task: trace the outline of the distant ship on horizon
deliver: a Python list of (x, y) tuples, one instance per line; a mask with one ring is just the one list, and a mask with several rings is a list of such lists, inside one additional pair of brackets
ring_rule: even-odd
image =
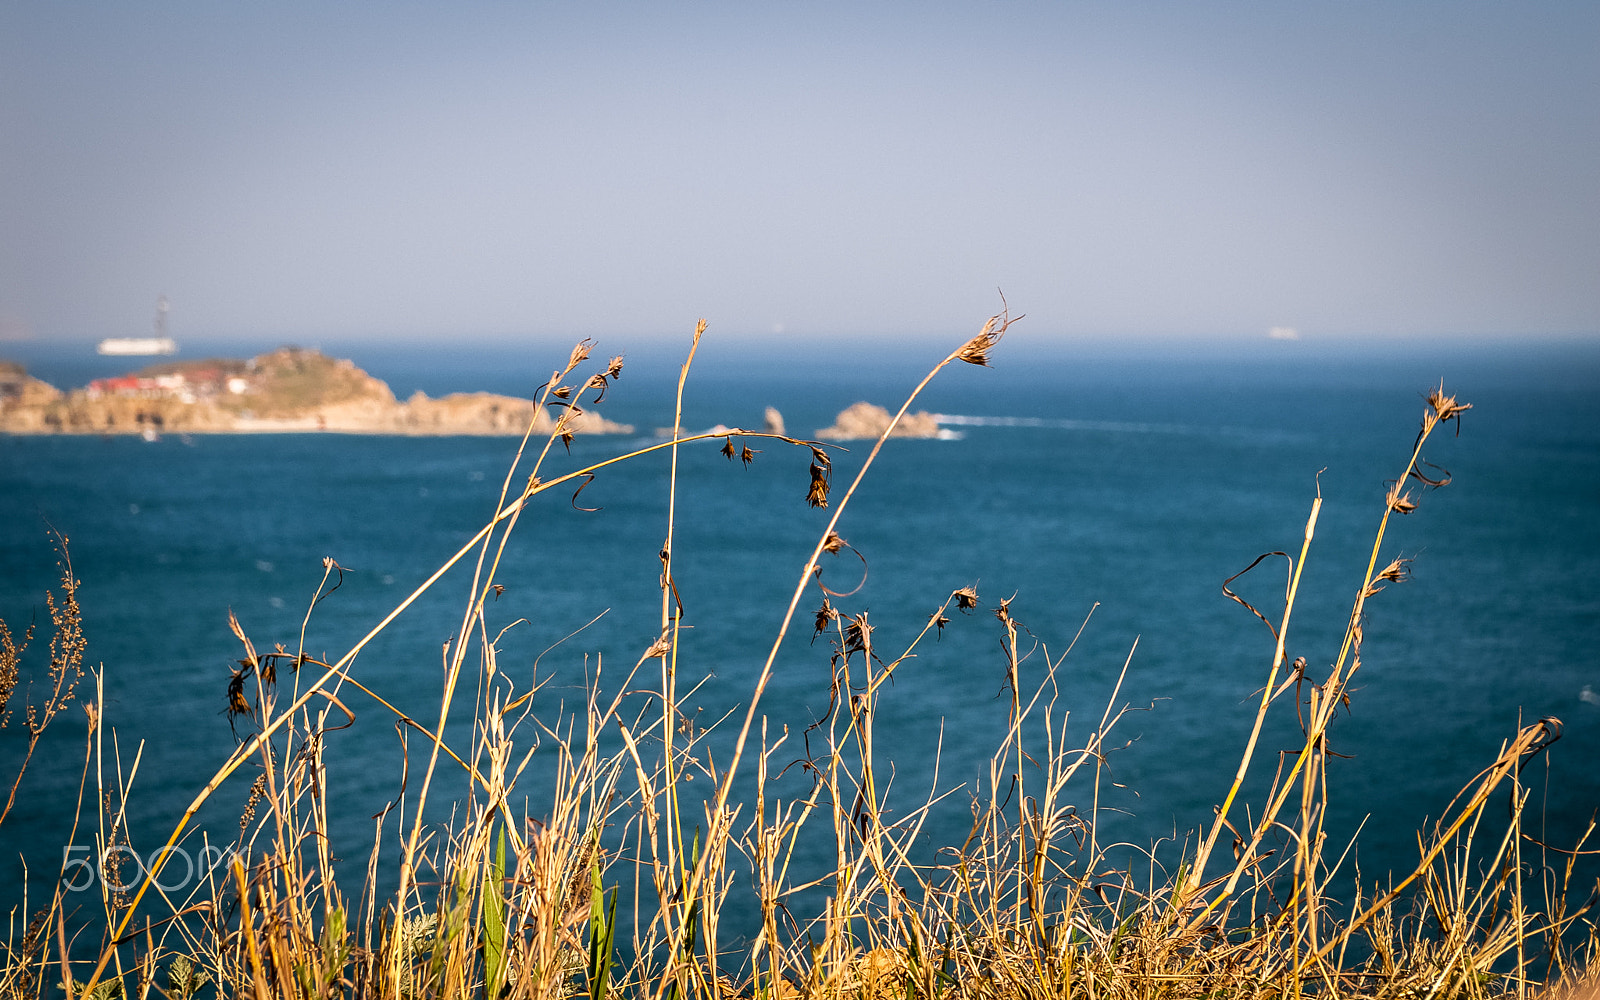
[(100, 355), (133, 356), (172, 355), (179, 350), (174, 340), (166, 335), (166, 319), (169, 308), (168, 301), (164, 294), (158, 298), (154, 337), (138, 338), (109, 338), (100, 340), (95, 351)]

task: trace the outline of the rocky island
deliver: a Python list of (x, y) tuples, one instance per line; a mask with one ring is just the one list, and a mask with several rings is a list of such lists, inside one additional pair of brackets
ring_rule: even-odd
[[(863, 401), (855, 403), (838, 414), (833, 425), (816, 431), (816, 438), (827, 440), (877, 439), (890, 425), (894, 417), (886, 408)], [(941, 435), (937, 417), (924, 410), (914, 413), (907, 413), (895, 427), (892, 436), (899, 437), (936, 438)]]
[[(535, 433), (551, 433), (557, 418), (530, 400), (484, 393), (459, 393), (433, 399), (419, 391), (403, 402), (397, 401), (390, 387), (346, 360), (330, 358), (315, 350), (285, 348), (247, 360), (221, 359), (159, 363), (129, 375), (98, 380), (67, 393), (27, 375), (20, 365), (0, 361), (0, 433), (19, 434), (264, 433), (327, 432), (397, 435), (521, 435), (532, 421)], [(573, 433), (632, 433), (632, 427), (607, 421), (591, 410), (575, 415), (568, 425)]]

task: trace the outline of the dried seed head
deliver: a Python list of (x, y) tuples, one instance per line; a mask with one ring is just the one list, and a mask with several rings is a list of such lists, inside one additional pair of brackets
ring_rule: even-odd
[(740, 459), (745, 466), (749, 467), (758, 451), (753, 450), (747, 445), (742, 448), (740, 455)]
[(1407, 582), (1410, 577), (1410, 564), (1412, 560), (1407, 558), (1397, 558), (1390, 563), (1381, 571), (1374, 576), (1372, 581), (1364, 592), (1362, 597), (1371, 597), (1385, 589), (1378, 584), (1383, 581), (1399, 583)]
[(1411, 559), (1405, 558), (1397, 558), (1385, 567), (1374, 579), (1395, 582), (1404, 582), (1409, 579)]
[(619, 355), (611, 358), (605, 376), (610, 379), (615, 379), (619, 377), (622, 370), (624, 361), (623, 356)]
[(577, 344), (572, 349), (566, 369), (567, 373), (571, 371), (588, 358), (594, 346), (592, 339), (585, 338)]
[(671, 652), (672, 646), (669, 634), (665, 630), (645, 652), (642, 659), (652, 659), (666, 656)]
[(845, 649), (847, 653), (857, 651), (863, 652), (871, 657), (872, 652), (872, 645), (871, 634), (875, 627), (869, 624), (867, 620), (867, 611), (848, 619), (849, 623), (845, 629)]
[(951, 620), (940, 612), (936, 611), (931, 618), (932, 624), (936, 626), (939, 635), (941, 636), (945, 626), (949, 624)]
[(841, 537), (836, 531), (829, 531), (822, 545), (822, 551), (832, 554), (836, 554), (849, 544), (846, 540)]
[(831, 623), (838, 620), (840, 614), (830, 603), (828, 599), (824, 597), (822, 604), (815, 616), (815, 625), (813, 639), (827, 629)]
[(959, 610), (966, 611), (976, 608), (978, 601), (978, 596), (975, 586), (970, 585), (952, 592)]
[(232, 672), (227, 689), (228, 706), (227, 713), (230, 718), (242, 715), (248, 715), (250, 711), (250, 706), (243, 693), (244, 684), (247, 673), (246, 669), (242, 668)]
[(571, 386), (564, 385), (560, 385), (551, 390), (551, 394), (556, 397), (564, 400), (570, 398), (572, 391)]
[(1416, 505), (1410, 498), (1409, 490), (1402, 494), (1399, 482), (1395, 482), (1390, 485), (1386, 498), (1386, 503), (1391, 510), (1401, 514), (1408, 514), (1416, 509)]
[(956, 355), (958, 359), (974, 365), (988, 366), (988, 351), (999, 342), (1010, 325), (1023, 317), (1011, 318), (1002, 293), (1003, 312), (990, 317), (978, 335), (966, 343)]
[(810, 484), (807, 501), (811, 507), (824, 508), (828, 507), (828, 495), (831, 484), (831, 461), (820, 449), (812, 448), (813, 457), (810, 466)]
[(730, 462), (733, 461), (737, 454), (735, 449), (731, 442), (731, 437), (726, 439), (725, 444), (720, 451)]
[(1472, 404), (1459, 403), (1454, 395), (1445, 395), (1442, 383), (1425, 398), (1432, 412), (1432, 418), (1440, 423), (1452, 420), (1456, 421), (1458, 435), (1460, 428), (1460, 416), (1466, 410), (1472, 408)]
[(1016, 595), (1012, 597), (1004, 599), (999, 603), (994, 612), (996, 618), (1003, 624), (1008, 625), (1012, 622), (1012, 618), (1009, 612), (1009, 605)]

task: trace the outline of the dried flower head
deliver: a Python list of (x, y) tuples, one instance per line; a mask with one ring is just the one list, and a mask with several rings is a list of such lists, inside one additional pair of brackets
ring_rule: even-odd
[(565, 371), (570, 372), (588, 358), (594, 346), (594, 342), (590, 338), (585, 338), (576, 344), (572, 350)]
[(822, 551), (832, 554), (837, 554), (844, 548), (850, 544), (835, 531), (829, 531), (822, 544)]
[(1397, 558), (1376, 575), (1374, 579), (1395, 582), (1404, 582), (1409, 579), (1411, 558)]
[(807, 500), (810, 507), (823, 508), (828, 507), (828, 494), (831, 487), (831, 461), (821, 449), (812, 448), (812, 460), (810, 466), (810, 484)]
[(1010, 625), (1013, 620), (1009, 611), (1009, 605), (1016, 595), (1015, 594), (1010, 598), (1002, 599), (994, 611), (995, 617), (1003, 624)]
[(1415, 510), (1417, 505), (1411, 500), (1409, 491), (1402, 493), (1399, 482), (1392, 482), (1386, 497), (1386, 503), (1391, 510), (1401, 514), (1407, 514)]
[(973, 584), (952, 592), (952, 597), (956, 600), (957, 608), (962, 611), (966, 611), (976, 608), (978, 601), (978, 594)]
[(937, 629), (939, 635), (942, 636), (943, 629), (952, 621), (940, 611), (936, 611), (931, 617), (930, 621)]
[(619, 378), (623, 367), (624, 358), (620, 355), (612, 356), (604, 376), (611, 379)]
[(748, 468), (753, 461), (755, 455), (758, 451), (752, 449), (747, 445), (742, 448), (740, 455), (741, 462)]
[(251, 710), (250, 706), (244, 695), (244, 684), (249, 672), (245, 667), (232, 672), (227, 687), (227, 713), (230, 718), (249, 714)]
[(1002, 293), (1002, 312), (990, 317), (978, 335), (967, 342), (956, 355), (958, 359), (974, 365), (988, 366), (988, 353), (1000, 340), (1010, 325), (1023, 317), (1011, 318)]
[(644, 653), (642, 659), (647, 660), (666, 656), (671, 652), (672, 646), (669, 632), (664, 631)]
[(725, 445), (720, 449), (720, 453), (724, 455), (730, 462), (734, 460), (737, 454), (736, 450), (732, 444), (730, 437), (725, 440)]
[(846, 653), (858, 651), (864, 652), (868, 656), (872, 656), (872, 645), (871, 634), (875, 627), (869, 624), (867, 620), (867, 611), (860, 614), (849, 617), (844, 634)]
[(824, 597), (822, 604), (816, 613), (813, 639), (827, 629), (830, 624), (838, 620), (840, 616), (838, 611), (832, 606), (828, 599)]
[(1367, 588), (1363, 593), (1363, 597), (1371, 597), (1385, 589), (1378, 584), (1383, 581), (1398, 583), (1403, 583), (1409, 580), (1411, 558), (1397, 558), (1389, 563), (1386, 567), (1375, 575)]
[(1460, 416), (1464, 411), (1472, 408), (1472, 404), (1458, 402), (1456, 396), (1444, 394), (1443, 382), (1425, 398), (1432, 412), (1432, 418), (1441, 423), (1454, 420), (1457, 426), (1456, 431), (1459, 436), (1460, 428)]

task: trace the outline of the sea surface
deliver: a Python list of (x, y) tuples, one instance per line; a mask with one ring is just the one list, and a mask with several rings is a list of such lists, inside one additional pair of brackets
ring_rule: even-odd
[[(1287, 643), (1319, 679), (1336, 655), (1392, 480), (1404, 471), (1430, 389), (1440, 383), (1474, 407), (1423, 452), (1453, 477), (1445, 489), (1412, 486), (1417, 511), (1391, 520), (1379, 557), (1410, 559), (1410, 576), (1370, 600), (1356, 689), (1332, 731), (1330, 856), (1356, 838), (1342, 872), (1371, 882), (1415, 864), (1417, 835), (1524, 724), (1559, 717), (1563, 737), (1524, 772), (1540, 840), (1571, 848), (1600, 804), (1600, 349), (1580, 343), (1317, 352), (1286, 344), (1253, 353), (1028, 345), (1014, 333), (986, 369), (952, 364), (913, 406), (945, 415), (950, 440), (890, 440), (838, 526), (856, 553), (825, 557), (824, 584), (854, 594), (833, 601), (846, 614), (867, 613), (882, 657), (903, 651), (953, 589), (975, 585), (981, 600), (899, 668), (875, 721), (879, 766), (893, 773), (889, 818), (953, 789), (927, 828), (928, 851), (962, 840), (1009, 706), (997, 603), (1025, 626), (1021, 685), (1030, 691), (1083, 631), (1055, 674), (1067, 740), (1082, 740), (1108, 709), (1128, 708), (1108, 742), (1100, 841), (1181, 844), (1211, 819), (1237, 764), (1274, 651), (1271, 632), (1221, 588), (1263, 552), (1297, 552), (1314, 496), (1324, 500)], [(307, 435), (0, 438), (0, 614), (15, 636), (38, 624), (0, 742), (6, 789), (26, 747), (25, 703), (43, 698), (48, 616), (42, 596), (60, 579), (54, 533), (66, 538), (109, 731), (86, 777), (83, 711), (74, 704), (47, 731), (0, 829), (0, 909), (41, 898), (73, 847), (93, 843), (96, 798), (124, 784), (133, 849), (148, 856), (247, 729), (226, 715), (228, 679), (243, 650), (227, 624), (230, 610), (254, 643), (337, 658), (473, 536), (492, 513), (517, 442), (503, 439)], [(661, 451), (604, 468), (584, 490), (547, 492), (518, 523), (497, 578), (506, 589), (488, 608), (501, 673), (519, 694), (542, 682), (524, 745), (542, 740), (522, 783), (530, 816), (544, 815), (562, 714), (582, 703), (587, 676), (612, 690), (659, 632), (669, 461)], [(683, 606), (682, 677), (708, 678), (684, 707), (702, 729), (734, 712), (706, 747), (722, 760), (812, 543), (833, 511), (807, 507), (809, 452), (776, 442), (734, 439), (759, 451), (749, 468), (720, 455), (721, 440), (682, 449), (676, 509), (675, 582)], [(895, 407), (948, 346), (905, 344), (870, 352), (839, 341), (802, 354), (706, 341), (686, 386), (684, 427), (759, 426), (769, 404), (803, 437), (859, 398)], [(347, 686), (340, 695), (356, 722), (325, 737), (334, 850), (349, 888), (359, 884), (376, 836), (392, 861), (399, 815), (373, 820), (401, 791), (404, 754), (391, 712)], [(470, 566), (447, 575), (358, 658), (351, 675), (426, 725), (438, 719), (442, 646), (453, 640), (470, 587)], [(405, 395), (479, 389), (529, 396), (565, 358), (566, 347), (427, 350), (357, 345), (344, 352)], [(579, 438), (547, 459), (543, 479), (651, 444), (671, 422), (679, 356), (646, 344), (597, 409), (637, 428), (632, 436)], [(829, 640), (812, 638), (815, 588), (791, 631), (764, 707), (773, 736), (788, 726), (788, 761), (804, 756), (804, 731), (830, 707)], [(1282, 752), (1300, 745), (1294, 705), (1286, 698), (1270, 717), (1245, 795), (1253, 812)], [(200, 829), (216, 844), (236, 839), (254, 771), (244, 768), (201, 810)], [(1285, 560), (1272, 557), (1233, 587), (1271, 617), (1282, 612)], [(30, 369), (65, 385), (94, 363), (57, 352), (31, 359)], [(833, 458), (835, 504), (858, 471), (871, 442), (851, 442)], [(308, 614), (328, 557), (342, 569), (341, 585)], [(460, 800), (443, 793), (428, 816), (443, 823)], [(458, 713), (450, 731), (468, 745), (472, 720)], [(1086, 813), (1093, 785), (1067, 794)], [(804, 788), (803, 770), (792, 770), (784, 795)], [(412, 781), (424, 759), (411, 736)], [(660, 712), (637, 693), (630, 710)]]

